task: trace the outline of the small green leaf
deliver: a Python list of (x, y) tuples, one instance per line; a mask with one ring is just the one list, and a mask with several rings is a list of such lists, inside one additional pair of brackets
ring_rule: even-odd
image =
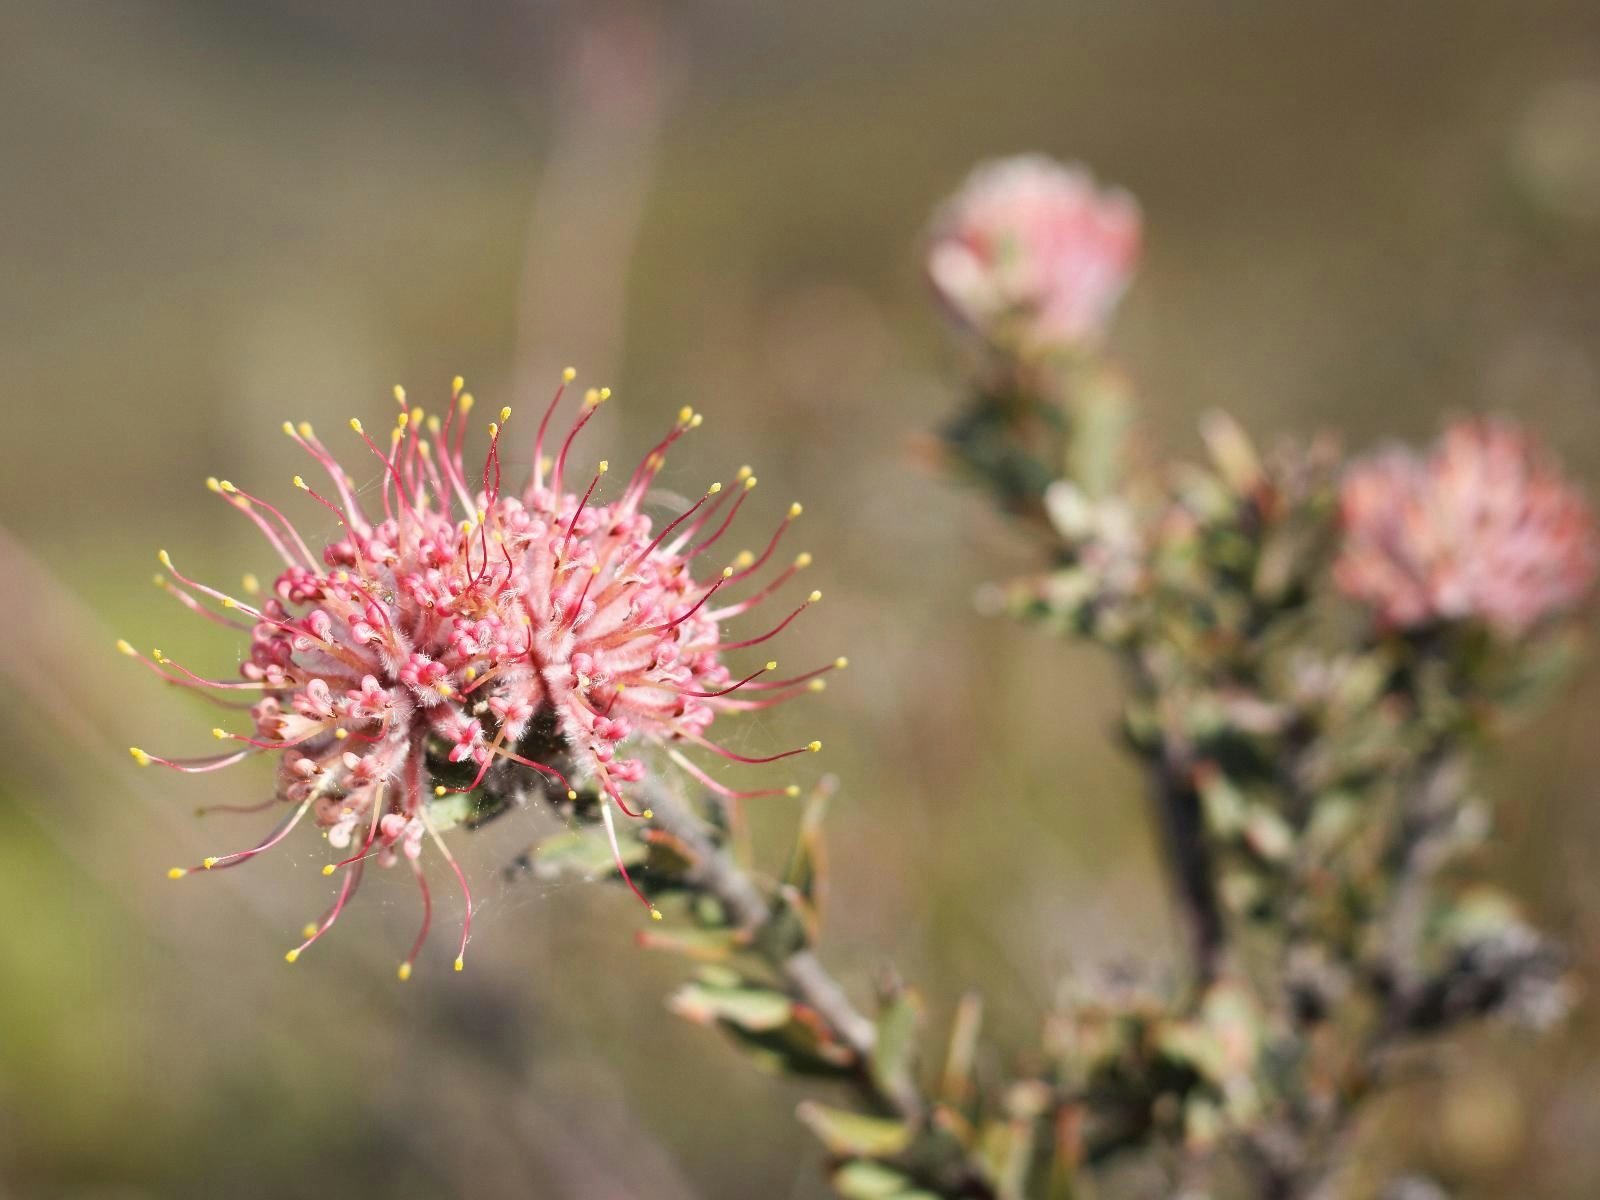
[(846, 1164), (833, 1174), (831, 1182), (836, 1192), (847, 1200), (896, 1200), (912, 1188), (912, 1182), (907, 1176), (882, 1164), (866, 1160), (854, 1160)]
[(724, 961), (742, 947), (742, 939), (738, 931), (724, 928), (697, 928), (677, 923), (667, 923), (660, 926), (642, 930), (636, 935), (638, 943), (646, 948), (670, 951), (700, 962), (716, 963)]
[(778, 992), (754, 987), (722, 987), (698, 983), (688, 983), (669, 1000), (669, 1007), (678, 1015), (701, 1024), (713, 1024), (721, 1020), (749, 1032), (762, 1032), (780, 1029), (790, 1021), (792, 1004), (789, 998)]
[(785, 872), (784, 881), (815, 906), (820, 904), (819, 898), (825, 885), (826, 871), (825, 849), (822, 834), (822, 825), (831, 789), (820, 787), (813, 791), (807, 802), (800, 822), (795, 849)]
[(1251, 806), (1243, 831), (1244, 840), (1251, 850), (1263, 860), (1276, 863), (1285, 861), (1293, 851), (1295, 839), (1293, 831), (1277, 811), (1261, 803)]
[(873, 1047), (869, 1066), (874, 1080), (886, 1095), (903, 1095), (915, 1089), (914, 1064), (922, 1007), (917, 993), (907, 990), (888, 1001), (877, 1019), (877, 1034)]
[(912, 1130), (902, 1122), (893, 1119), (869, 1116), (805, 1101), (797, 1108), (797, 1116), (823, 1143), (830, 1153), (842, 1157), (889, 1158), (904, 1151), (912, 1141)]
[[(615, 863), (608, 841), (602, 832), (592, 827), (569, 830), (547, 839), (534, 848), (532, 858), (535, 874), (545, 878), (572, 875), (588, 878), (604, 877), (615, 872)], [(618, 836), (623, 862), (631, 868), (643, 862), (649, 849), (630, 834)]]

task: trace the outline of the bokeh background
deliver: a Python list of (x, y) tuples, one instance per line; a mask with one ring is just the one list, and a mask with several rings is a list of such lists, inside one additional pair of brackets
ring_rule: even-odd
[[(533, 410), (566, 362), (617, 391), (586, 452), (628, 462), (685, 402), (708, 414), (668, 479), (688, 494), (749, 461), (762, 478), (753, 509), (774, 519), (796, 497), (825, 601), (784, 639), (788, 665), (849, 653), (850, 671), (751, 736), (822, 739), (843, 785), (831, 814), (830, 960), (861, 1000), (886, 960), (925, 991), (936, 1033), (963, 987), (986, 991), (996, 1062), (1025, 1048), (1061, 974), (1110, 960), (1169, 963), (1175, 939), (1137, 780), (1111, 741), (1115, 684), (1103, 660), (977, 613), (979, 585), (1026, 568), (1027, 554), (981, 501), (927, 472), (917, 439), (956, 403), (955, 355), (923, 294), (916, 242), (927, 212), (979, 158), (1034, 148), (1085, 161), (1143, 201), (1149, 253), (1113, 337), (1159, 442), (1187, 453), (1197, 413), (1223, 405), (1266, 438), (1332, 427), (1355, 447), (1386, 436), (1426, 437), (1450, 411), (1507, 410), (1545, 430), (1577, 473), (1600, 482), (1600, 14), (1584, 0), (1160, 3), (886, 0), (800, 4), (370, 0), (0, 0), (0, 1194), (22, 1197), (823, 1197), (815, 1147), (791, 1118), (800, 1090), (759, 1076), (714, 1036), (664, 1012), (681, 964), (633, 948), (641, 913), (617, 888), (498, 881), (533, 829), (520, 814), (462, 841), (486, 895), (466, 974), (452, 974), (443, 931), (405, 987), (393, 975), (416, 920), (410, 886), (380, 878), (330, 938), (291, 969), (281, 955), (326, 895), (315, 837), (225, 876), (168, 883), (164, 868), (254, 841), (256, 821), (192, 815), (196, 804), (264, 795), (264, 766), (198, 779), (133, 768), (128, 743), (181, 753), (205, 746), (212, 719), (112, 651), (117, 635), (228, 672), (236, 650), (149, 586), (157, 546), (219, 581), (271, 564), (249, 527), (203, 490), (209, 473), (278, 498), (301, 463), (279, 422), (386, 418), (394, 382), (436, 407), (458, 371), (488, 405)], [(1474, 1197), (1593, 1197), (1600, 1188), (1600, 1020), (1592, 1006), (1548, 1044), (1484, 1034), (1461, 1041), (1450, 1082), (1417, 1081), (1377, 1116), (1367, 1152), (1431, 1170)], [(1495, 869), (1596, 968), (1600, 671), (1590, 670), (1546, 719), (1515, 734), (1490, 776), (1505, 814)], [(776, 856), (796, 810), (781, 799), (758, 813), (759, 845)]]

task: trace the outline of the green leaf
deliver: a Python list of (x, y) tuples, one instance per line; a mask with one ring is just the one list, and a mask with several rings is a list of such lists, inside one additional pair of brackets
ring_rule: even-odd
[(750, 1032), (764, 1032), (780, 1029), (790, 1021), (793, 1003), (781, 993), (757, 987), (722, 987), (693, 981), (681, 988), (668, 1003), (673, 1012), (689, 1020), (708, 1025), (721, 1021)]
[(809, 902), (816, 906), (825, 883), (826, 873), (825, 849), (822, 836), (822, 825), (831, 789), (819, 787), (813, 791), (806, 804), (800, 822), (795, 849), (785, 872), (784, 881)]
[(738, 931), (724, 928), (698, 928), (673, 922), (639, 931), (637, 941), (643, 947), (674, 952), (696, 961), (714, 963), (723, 962), (743, 947), (743, 939)]
[[(593, 827), (584, 827), (558, 834), (542, 842), (533, 849), (532, 860), (536, 874), (545, 877), (572, 875), (588, 878), (604, 877), (615, 872), (616, 866), (608, 841), (603, 832)], [(629, 832), (619, 832), (619, 846), (623, 862), (631, 868), (644, 862), (649, 849)]]
[(912, 1187), (912, 1181), (900, 1172), (878, 1163), (866, 1160), (856, 1160), (847, 1163), (832, 1175), (831, 1183), (836, 1192), (847, 1200), (894, 1200), (905, 1195)]
[(842, 1157), (888, 1158), (900, 1153), (911, 1144), (912, 1128), (897, 1120), (865, 1115), (804, 1101), (797, 1109), (797, 1116), (823, 1143), (830, 1153)]
[(914, 1068), (922, 1008), (919, 998), (915, 992), (907, 990), (894, 997), (884, 1007), (877, 1020), (877, 1033), (869, 1065), (873, 1079), (884, 1093), (892, 1096), (903, 1095), (915, 1089)]
[(1263, 804), (1251, 805), (1243, 832), (1244, 839), (1252, 852), (1268, 862), (1279, 863), (1285, 861), (1293, 851), (1295, 842), (1294, 833), (1281, 815), (1275, 810)]

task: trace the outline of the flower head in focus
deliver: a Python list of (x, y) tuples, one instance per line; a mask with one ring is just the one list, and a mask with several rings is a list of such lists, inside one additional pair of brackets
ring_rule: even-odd
[(493, 423), (483, 469), (469, 478), (462, 449), (472, 399), (456, 380), (446, 417), (428, 416), (397, 388), (398, 422), (380, 441), (350, 423), (383, 474), (367, 511), (343, 468), (307, 423), (283, 428), (332, 481), (326, 495), (297, 475), (294, 484), (339, 523), (339, 539), (315, 553), (281, 509), (224, 481), (208, 480), (210, 489), (252, 521), (285, 565), (265, 597), (237, 598), (181, 574), (164, 550), (158, 582), (194, 613), (249, 634), (251, 651), (238, 680), (207, 680), (156, 651), (147, 657), (120, 643), (164, 679), (248, 712), (248, 731), (212, 730), (230, 751), (200, 759), (161, 758), (134, 748), (135, 761), (201, 774), (265, 753), (278, 760), (277, 794), (259, 807), (288, 809), (278, 827), (258, 845), (170, 872), (173, 877), (239, 865), (282, 841), (305, 818), (320, 828), (339, 856), (322, 871), (343, 876), (328, 910), (287, 957), (291, 962), (332, 927), (369, 864), (408, 863), (422, 894), (424, 924), (400, 971), (405, 979), (425, 939), (432, 906), (419, 856), (431, 842), (456, 874), (467, 902), (460, 951), (469, 938), (473, 903), (466, 880), (441, 835), (446, 806), (476, 792), (491, 771), (520, 771), (576, 800), (575, 783), (594, 787), (621, 877), (648, 906), (623, 864), (611, 809), (647, 819), (629, 800), (652, 768), (633, 751), (653, 743), (703, 785), (733, 798), (795, 792), (791, 786), (736, 792), (714, 779), (685, 753), (691, 749), (746, 763), (769, 763), (821, 748), (817, 743), (757, 758), (737, 754), (710, 740), (709, 728), (720, 715), (769, 707), (822, 685), (821, 675), (845, 662), (778, 680), (774, 661), (735, 673), (730, 658), (767, 642), (821, 595), (814, 592), (767, 626), (737, 633), (726, 627), (774, 595), (811, 560), (803, 553), (773, 574), (766, 570), (801, 506), (794, 504), (762, 550), (718, 562), (723, 538), (757, 481), (746, 467), (729, 489), (717, 484), (659, 528), (643, 506), (670, 447), (702, 420), (687, 408), (619, 489), (607, 489), (608, 462), (575, 484), (570, 467), (574, 442), (610, 390), (590, 390), (553, 458), (544, 456), (546, 435), (572, 373), (569, 369), (540, 423), (530, 478), (520, 492), (503, 487), (501, 445), (509, 408)]
[(925, 267), (936, 293), (957, 318), (989, 342), (1012, 351), (1043, 352), (1091, 346), (1101, 340), (1111, 313), (1126, 287), (1140, 252), (1141, 226), (1137, 204), (1125, 191), (1100, 189), (1085, 167), (1063, 165), (1040, 155), (1024, 155), (981, 164), (936, 215), (929, 236)]
[(1451, 425), (1425, 457), (1401, 448), (1387, 449), (1356, 463), (1345, 473), (1340, 496), (1344, 537), (1334, 576), (1342, 591), (1369, 606), (1385, 627), (1407, 629), (1442, 621), (1477, 619), (1507, 638), (1519, 636), (1545, 620), (1572, 610), (1590, 590), (1600, 556), (1593, 516), (1580, 491), (1564, 479), (1553, 461), (1528, 433), (1507, 422), (1479, 419)]

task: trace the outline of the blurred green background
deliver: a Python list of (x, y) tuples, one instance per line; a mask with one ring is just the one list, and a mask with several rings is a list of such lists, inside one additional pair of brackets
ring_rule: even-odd
[[(335, 933), (291, 970), (281, 957), (327, 894), (314, 837), (226, 875), (169, 884), (164, 868), (255, 841), (259, 820), (191, 815), (197, 804), (265, 795), (264, 766), (196, 779), (133, 768), (125, 746), (191, 753), (213, 721), (111, 649), (118, 635), (227, 673), (236, 651), (149, 586), (158, 545), (205, 578), (272, 569), (267, 549), (201, 485), (213, 472), (280, 499), (302, 459), (276, 431), (282, 419), (387, 419), (394, 382), (436, 409), (458, 371), (485, 402), (532, 411), (565, 363), (617, 390), (585, 452), (628, 463), (686, 402), (708, 414), (668, 475), (687, 494), (750, 461), (763, 481), (752, 510), (774, 519), (797, 496), (824, 601), (783, 640), (787, 666), (849, 653), (851, 670), (750, 736), (821, 739), (844, 784), (832, 814), (831, 960), (860, 1000), (887, 959), (926, 992), (935, 1033), (965, 986), (989, 995), (994, 1062), (1024, 1051), (1063, 971), (1113, 960), (1168, 964), (1175, 940), (1137, 780), (1112, 743), (1115, 682), (1101, 658), (976, 614), (978, 586), (1028, 568), (1027, 553), (982, 502), (927, 473), (916, 440), (957, 402), (956, 358), (922, 291), (916, 238), (929, 210), (979, 158), (1033, 148), (1084, 161), (1143, 201), (1149, 252), (1113, 339), (1161, 443), (1186, 453), (1197, 413), (1225, 405), (1265, 438), (1332, 427), (1356, 447), (1388, 434), (1424, 438), (1448, 412), (1506, 410), (1542, 428), (1582, 476), (1600, 480), (1600, 16), (1593, 2), (1075, 2), (645, 3), (0, 0), (0, 527), (0, 913), (0, 1194), (24, 1197), (822, 1197), (816, 1149), (791, 1118), (800, 1089), (759, 1077), (715, 1036), (664, 1013), (680, 964), (633, 948), (641, 912), (619, 889), (498, 880), (533, 828), (520, 814), (461, 842), (486, 896), (466, 973), (450, 973), (447, 929), (403, 988), (393, 975), (416, 921), (410, 886), (380, 878)], [(1486, 1033), (1463, 1041), (1449, 1082), (1418, 1081), (1378, 1116), (1371, 1153), (1429, 1169), (1475, 1196), (1591, 1197), (1600, 1192), (1600, 1021), (1592, 1008), (1543, 1046)], [(1586, 974), (1598, 965), (1596, 670), (1550, 716), (1516, 734), (1490, 775), (1505, 813), (1494, 870), (1575, 947)], [(762, 847), (777, 854), (797, 812), (781, 799), (758, 813)]]

